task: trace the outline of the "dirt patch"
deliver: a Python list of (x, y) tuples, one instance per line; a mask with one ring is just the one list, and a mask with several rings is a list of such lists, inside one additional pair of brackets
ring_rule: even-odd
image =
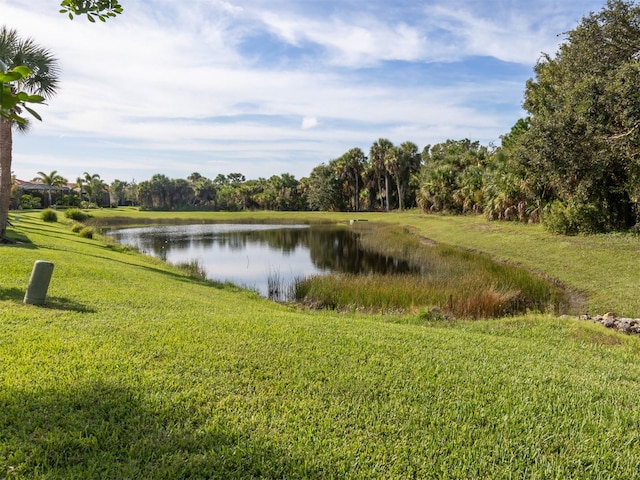
[(424, 246), (430, 247), (434, 247), (438, 244), (433, 240), (422, 236), (418, 236), (420, 243)]

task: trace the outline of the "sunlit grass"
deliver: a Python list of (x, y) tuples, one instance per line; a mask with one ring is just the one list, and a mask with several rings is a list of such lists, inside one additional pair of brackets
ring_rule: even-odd
[[(637, 446), (640, 439), (640, 411), (634, 407), (640, 387), (640, 340), (617, 334), (599, 325), (544, 315), (530, 315), (498, 320), (450, 321), (433, 315), (371, 315), (304, 312), (268, 301), (251, 292), (195, 279), (187, 272), (152, 258), (107, 244), (98, 235), (93, 239), (80, 238), (68, 225), (44, 223), (36, 214), (22, 213), (15, 237), (32, 242), (0, 248), (0, 478), (34, 479), (103, 478), (363, 478), (635, 478), (640, 468)], [(45, 307), (21, 304), (34, 260), (50, 260), (56, 265)]]

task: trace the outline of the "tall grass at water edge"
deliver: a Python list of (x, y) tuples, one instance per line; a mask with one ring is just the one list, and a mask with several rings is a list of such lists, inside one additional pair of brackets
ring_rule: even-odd
[(188, 261), (176, 263), (176, 267), (185, 272), (193, 278), (200, 280), (207, 280), (207, 272), (201, 261), (197, 259), (193, 259)]
[(426, 307), (437, 308), (452, 316), (466, 318), (483, 318), (517, 314), (528, 311), (566, 313), (571, 309), (571, 295), (559, 286), (535, 275), (523, 268), (494, 261), (486, 255), (475, 253), (437, 244), (420, 238), (406, 228), (397, 226), (366, 225), (357, 227), (361, 234), (359, 240), (362, 248), (405, 261), (420, 269), (420, 275), (405, 274), (391, 275), (370, 274), (366, 275), (336, 274), (325, 276), (315, 276), (297, 281), (295, 289), (296, 298), (312, 305), (340, 309), (357, 309), (391, 311), (413, 311)]

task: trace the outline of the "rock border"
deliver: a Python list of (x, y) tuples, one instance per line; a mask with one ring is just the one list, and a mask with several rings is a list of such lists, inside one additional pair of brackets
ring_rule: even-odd
[(603, 315), (597, 315), (592, 317), (588, 315), (581, 315), (578, 319), (583, 320), (591, 321), (625, 334), (640, 334), (640, 318), (632, 318), (618, 317), (615, 313), (609, 312)]

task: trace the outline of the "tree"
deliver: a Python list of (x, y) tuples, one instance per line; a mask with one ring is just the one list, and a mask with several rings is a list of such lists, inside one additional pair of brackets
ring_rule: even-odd
[(71, 20), (75, 16), (86, 15), (89, 21), (93, 23), (97, 19), (104, 22), (109, 18), (115, 17), (124, 10), (117, 0), (62, 0), (60, 4), (61, 9), (59, 13), (67, 14)]
[(169, 207), (172, 209), (179, 209), (192, 208), (195, 203), (195, 194), (190, 182), (184, 179), (172, 179), (171, 196), (169, 202)]
[[(377, 178), (378, 186), (378, 194), (381, 200), (381, 206), (388, 211), (390, 210), (389, 199), (389, 192), (390, 188), (389, 183), (389, 171), (387, 170), (385, 160), (387, 156), (391, 151), (393, 147), (393, 143), (389, 140), (385, 138), (380, 138), (371, 146), (369, 158)], [(381, 180), (384, 179), (384, 197), (385, 203), (382, 202), (382, 193)]]
[[(24, 93), (22, 106), (29, 101), (29, 95), (36, 95), (43, 98), (50, 98), (56, 93), (59, 77), (59, 70), (58, 63), (49, 50), (37, 45), (32, 38), (22, 39), (16, 31), (3, 26), (0, 30), (0, 66), (4, 72), (9, 72), (23, 66), (28, 69), (30, 75), (21, 75), (9, 81), (9, 90), (17, 94)], [(2, 117), (0, 119), (0, 241), (6, 242), (6, 231), (11, 195), (12, 134), (14, 126), (23, 132), (28, 128), (28, 122), (24, 119), (20, 120), (20, 104), (16, 104), (13, 108), (5, 111), (5, 100), (3, 95)], [(3, 77), (2, 92), (7, 87)]]
[(364, 208), (371, 210), (375, 209), (376, 205), (376, 199), (379, 194), (378, 185), (379, 187), (379, 177), (372, 162), (367, 162), (364, 167), (362, 174), (362, 181), (363, 181), (361, 194), (362, 198), (365, 202)]
[(342, 211), (344, 207), (344, 200), (340, 183), (336, 177), (334, 169), (328, 165), (323, 163), (314, 168), (310, 174), (307, 191), (307, 199), (310, 210), (329, 211)]
[(542, 205), (547, 203), (554, 198), (554, 191), (545, 172), (536, 172), (528, 166), (523, 155), (523, 140), (530, 126), (530, 117), (518, 119), (509, 132), (501, 137), (501, 146), (491, 154), (487, 167), (483, 172), (482, 187), (482, 203), (484, 213), (489, 220), (513, 220), (533, 222), (541, 221)]
[(384, 160), (385, 168), (393, 178), (397, 188), (398, 196), (398, 208), (403, 211), (405, 207), (404, 201), (407, 188), (412, 175), (419, 171), (421, 163), (421, 158), (418, 152), (418, 147), (412, 142), (406, 141), (398, 147), (393, 147), (386, 156)]
[(445, 211), (459, 213), (482, 210), (482, 174), (487, 165), (487, 161), (489, 154), (487, 147), (481, 146), (478, 141), (464, 140), (449, 140), (424, 149), (422, 153), (423, 165), (421, 171), (420, 191), (418, 202), (425, 211)]
[[(110, 205), (115, 206), (127, 205), (132, 206), (136, 201), (136, 192), (137, 186), (134, 179), (130, 182), (115, 179), (109, 187)], [(80, 177), (78, 180), (83, 181)]]
[(78, 200), (79, 204), (82, 202), (82, 198), (84, 187), (84, 178), (82, 177), (77, 177), (76, 182), (76, 188), (78, 196)]
[(38, 176), (33, 181), (38, 181), (47, 186), (48, 202), (47, 206), (51, 206), (52, 204), (51, 190), (54, 188), (59, 188), (67, 183), (67, 179), (58, 174), (56, 170), (54, 170), (47, 174), (41, 171), (37, 172)]
[(271, 176), (268, 180), (264, 179), (259, 179), (260, 191), (255, 194), (255, 201), (260, 208), (281, 211), (286, 211), (299, 210), (303, 208), (299, 193), (300, 182), (292, 175), (284, 172), (281, 176), (275, 175)]
[(85, 182), (84, 184), (85, 190), (89, 196), (89, 200), (94, 203), (98, 206), (100, 206), (100, 201), (107, 186), (101, 179), (99, 174), (96, 173), (92, 174), (85, 172), (83, 173)]
[(140, 183), (138, 187), (138, 201), (143, 208), (150, 209), (167, 210), (171, 209), (171, 200), (173, 193), (173, 183), (165, 174), (154, 174), (151, 179)]
[(558, 208), (575, 227), (575, 231), (604, 231), (628, 228), (640, 220), (640, 8), (629, 1), (609, 0), (601, 11), (584, 17), (579, 25), (568, 33), (555, 56), (545, 54), (535, 67), (535, 78), (527, 82), (523, 107), (530, 113), (530, 126), (521, 139), (522, 150), (518, 161), (534, 178), (543, 179), (556, 194)]
[(208, 207), (216, 200), (216, 190), (212, 181), (197, 172), (194, 172), (187, 177), (193, 191), (194, 197), (194, 205), (201, 208)]
[(362, 175), (365, 169), (367, 159), (361, 148), (352, 148), (347, 152), (335, 161), (334, 167), (336, 168), (336, 172), (340, 178), (346, 181), (348, 190), (350, 190), (353, 198), (352, 205), (355, 212), (360, 210), (359, 200), (362, 181)]

